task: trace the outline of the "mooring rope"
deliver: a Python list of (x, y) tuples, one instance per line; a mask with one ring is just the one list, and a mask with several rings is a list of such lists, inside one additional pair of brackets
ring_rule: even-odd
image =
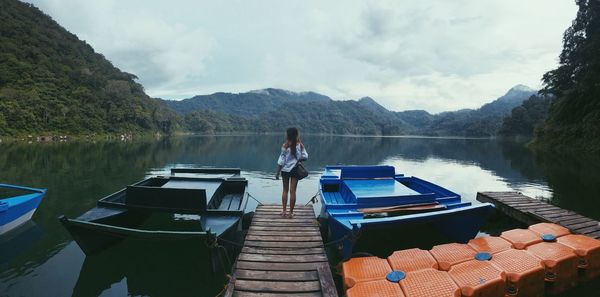
[(311, 203), (314, 204), (318, 202), (319, 201), (318, 198), (320, 195), (320, 191), (316, 191), (318, 192), (313, 196), (310, 199), (305, 205), (306, 206), (307, 206)]
[(251, 194), (249, 193), (248, 192), (248, 197), (253, 199), (254, 200), (260, 205), (265, 205)]

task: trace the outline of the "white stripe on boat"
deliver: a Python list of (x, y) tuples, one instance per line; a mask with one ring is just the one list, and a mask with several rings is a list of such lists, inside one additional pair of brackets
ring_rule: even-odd
[(36, 208), (35, 208), (24, 214), (18, 218), (4, 225), (0, 225), (0, 235), (1, 235), (17, 227), (31, 219), (31, 218), (36, 210)]

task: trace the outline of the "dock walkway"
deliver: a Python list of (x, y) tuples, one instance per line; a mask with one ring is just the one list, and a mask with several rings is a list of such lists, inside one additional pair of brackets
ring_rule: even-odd
[(234, 271), (224, 296), (254, 297), (303, 296), (311, 297), (324, 296), (338, 296), (329, 266), (319, 228), (312, 205), (308, 206), (297, 206), (294, 211), (295, 218), (282, 218), (279, 214), (281, 210), (281, 205), (261, 205), (257, 208), (245, 239), (244, 246), (234, 265)]
[(558, 207), (539, 200), (528, 197), (518, 192), (477, 192), (477, 200), (481, 202), (489, 202), (495, 205), (498, 210), (512, 218), (529, 225), (541, 222), (548, 222), (560, 225), (568, 229), (573, 233), (586, 235), (596, 239), (600, 239), (600, 223), (596, 220), (583, 216), (575, 212)]

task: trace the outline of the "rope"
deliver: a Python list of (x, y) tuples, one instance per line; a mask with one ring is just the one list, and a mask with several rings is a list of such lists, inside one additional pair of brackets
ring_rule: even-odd
[(223, 238), (219, 237), (216, 237), (217, 241), (221, 241), (225, 243), (226, 243), (242, 248), (244, 247), (244, 245), (234, 241), (227, 240)]
[(263, 205), (264, 204), (252, 195), (253, 194), (248, 193), (248, 197), (251, 198), (256, 201), (259, 205)]
[(315, 203), (319, 202), (319, 201), (318, 197), (320, 196), (320, 192), (318, 190), (317, 192), (313, 197), (312, 195), (311, 199), (304, 205), (307, 206), (311, 203), (315, 204)]

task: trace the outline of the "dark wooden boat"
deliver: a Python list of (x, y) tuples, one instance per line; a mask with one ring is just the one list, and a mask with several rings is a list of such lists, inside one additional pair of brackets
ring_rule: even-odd
[(220, 168), (176, 168), (171, 170), (171, 175), (150, 177), (97, 201), (97, 206), (73, 220), (62, 215), (59, 219), (86, 255), (91, 255), (123, 240), (132, 240), (149, 248), (172, 242), (179, 242), (188, 247), (197, 247), (196, 252), (206, 254), (208, 260), (215, 262), (214, 247), (224, 248), (229, 254), (234, 251), (241, 226), (241, 221), (248, 199), (247, 187), (248, 183), (246, 179), (240, 176), (240, 169)]

